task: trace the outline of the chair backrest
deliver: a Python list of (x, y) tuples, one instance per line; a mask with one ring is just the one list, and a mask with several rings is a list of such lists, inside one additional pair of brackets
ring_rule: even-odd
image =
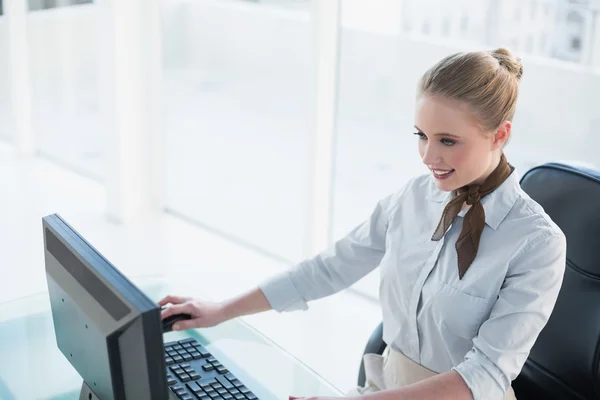
[(547, 325), (539, 336), (521, 373), (513, 384), (518, 400), (542, 399), (549, 400), (585, 400), (600, 399), (600, 171), (562, 163), (549, 163), (531, 169), (521, 178), (521, 187), (533, 199), (538, 202), (565, 233), (567, 240), (567, 262), (563, 284), (557, 303)]

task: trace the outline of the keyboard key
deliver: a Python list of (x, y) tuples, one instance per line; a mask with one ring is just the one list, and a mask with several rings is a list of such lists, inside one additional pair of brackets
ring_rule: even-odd
[(237, 378), (231, 373), (229, 373), (225, 375), (225, 379), (226, 378), (231, 381), (232, 380)]
[(187, 374), (185, 373), (183, 374), (178, 376), (181, 381), (183, 382), (187, 382), (191, 381), (191, 377)]
[(215, 358), (211, 356), (212, 357), (209, 357), (207, 361), (211, 363), (217, 362), (216, 358)]
[(221, 366), (216, 368), (218, 372), (218, 373), (223, 374), (225, 374), (229, 372), (224, 366)]
[(173, 378), (175, 377), (171, 377), (167, 379), (168, 386), (171, 386), (177, 383), (177, 381)]
[(197, 340), (193, 338), (188, 338), (178, 341), (179, 344), (192, 343), (197, 343)]
[(182, 357), (178, 355), (172, 357), (175, 363), (180, 363), (184, 361)]
[(201, 367), (206, 371), (210, 371), (214, 370), (214, 367), (210, 364), (206, 364)]
[(199, 350), (199, 351), (203, 358), (211, 357), (211, 353), (205, 350)]
[(183, 363), (179, 365), (179, 367), (185, 370), (187, 368), (191, 367), (190, 364), (186, 363)]
[(218, 389), (217, 392), (221, 395), (225, 395), (223, 394), (227, 393), (227, 390), (223, 388)]
[(165, 360), (166, 365), (170, 365), (174, 364), (174, 360), (170, 357), (166, 357)]
[(240, 394), (242, 393), (238, 391), (240, 390), (234, 389), (230, 389), (229, 392), (231, 394), (235, 396), (235, 395)]
[(246, 394), (251, 392), (248, 388), (244, 386), (245, 387), (240, 387), (239, 390), (241, 393)]
[(210, 398), (207, 394), (203, 394), (199, 396), (199, 399), (202, 400), (209, 400)]
[(186, 354), (182, 356), (185, 361), (191, 361), (193, 359), (191, 355), (187, 354)]
[(190, 382), (186, 384), (187, 388), (193, 392), (198, 392), (202, 391), (202, 390), (198, 384), (196, 383), (198, 382)]
[(184, 388), (183, 385), (179, 384), (172, 386), (170, 388), (173, 392), (177, 392), (176, 391)]
[(202, 356), (199, 352), (195, 351), (192, 351), (190, 354), (194, 360), (197, 360), (202, 358)]
[(244, 385), (236, 378), (232, 379), (230, 381), (234, 386), (239, 387)]
[(234, 388), (233, 384), (223, 376), (217, 376), (216, 379), (221, 383), (224, 388), (229, 390), (233, 388)]
[(256, 396), (252, 393), (250, 393), (246, 395), (246, 398), (249, 400), (257, 400), (257, 396)]
[(184, 348), (181, 345), (177, 344), (173, 346), (172, 345), (173, 350), (180, 350)]
[(224, 400), (229, 400), (233, 399), (233, 396), (231, 394), (228, 393), (223, 395), (222, 396)]
[[(184, 371), (188, 373), (193, 372), (195, 371), (193, 367), (192, 367), (188, 364), (181, 364), (180, 366), (182, 367)], [(184, 366), (185, 365), (187, 366)]]
[(189, 373), (190, 378), (193, 380), (197, 380), (201, 378), (201, 377), (198, 373), (194, 371), (194, 372)]
[(236, 400), (245, 400), (246, 398), (243, 394), (239, 393), (237, 394), (235, 394), (234, 397)]
[(182, 394), (178, 394), (179, 398), (182, 400), (194, 400), (194, 397), (190, 394), (186, 392), (187, 393)]
[(215, 391), (211, 391), (213, 392), (207, 392), (211, 399), (215, 399), (221, 396)]

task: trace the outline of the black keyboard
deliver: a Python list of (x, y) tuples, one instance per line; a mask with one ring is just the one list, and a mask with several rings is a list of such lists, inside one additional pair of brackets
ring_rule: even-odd
[(199, 343), (193, 338), (187, 339), (164, 344), (168, 386), (172, 392), (171, 397), (186, 400), (198, 399), (205, 400), (257, 400), (256, 396)]

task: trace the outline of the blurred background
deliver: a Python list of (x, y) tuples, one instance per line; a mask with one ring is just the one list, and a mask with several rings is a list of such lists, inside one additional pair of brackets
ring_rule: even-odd
[[(0, 233), (0, 249), (11, 261), (1, 265), (0, 301), (45, 289), (39, 218), (54, 211), (66, 216), (127, 274), (168, 274), (210, 283), (210, 295), (221, 299), (320, 251), (369, 216), (377, 200), (402, 186), (410, 177), (427, 172), (419, 158), (412, 126), (417, 79), (430, 65), (454, 51), (509, 48), (522, 58), (524, 71), (512, 138), (505, 153), (521, 175), (531, 167), (548, 161), (573, 160), (599, 166), (600, 82), (600, 1), (586, 0), (185, 0), (3, 0), (0, 21)], [(340, 295), (302, 315), (264, 316), (247, 319), (339, 387), (353, 386), (363, 345), (379, 319), (377, 270)], [(340, 367), (338, 360), (346, 354), (352, 360)]]

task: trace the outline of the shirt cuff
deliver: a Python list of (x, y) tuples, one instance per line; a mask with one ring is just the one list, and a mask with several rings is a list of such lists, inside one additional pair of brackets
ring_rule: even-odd
[(501, 400), (505, 394), (505, 391), (486, 369), (477, 361), (471, 359), (463, 362), (452, 369), (459, 373), (472, 393), (474, 400)]
[(260, 283), (259, 286), (272, 308), (278, 312), (282, 312), (308, 309), (307, 303), (300, 295), (289, 275), (289, 271), (284, 271), (286, 272), (274, 276)]

